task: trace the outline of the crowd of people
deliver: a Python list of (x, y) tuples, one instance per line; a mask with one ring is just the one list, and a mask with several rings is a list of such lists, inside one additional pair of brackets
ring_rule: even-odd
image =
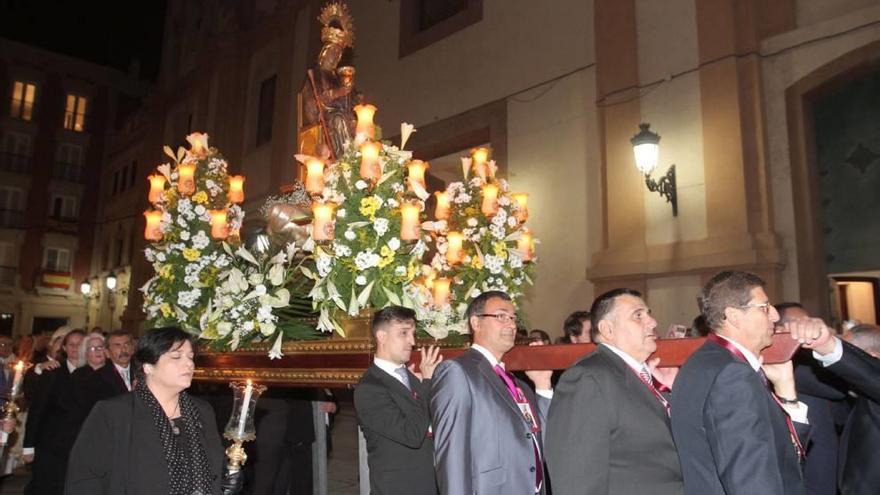
[[(376, 345), (375, 360), (354, 391), (355, 409), (367, 443), (371, 494), (493, 494), (618, 495), (658, 494), (713, 495), (877, 494), (880, 483), (880, 349), (880, 326), (860, 324), (840, 334), (795, 303), (772, 305), (762, 279), (747, 272), (721, 272), (706, 283), (697, 299), (700, 314), (691, 326), (670, 328), (670, 339), (705, 334), (706, 340), (680, 368), (658, 366), (656, 321), (640, 292), (620, 287), (595, 298), (589, 311), (574, 312), (565, 322), (565, 341), (598, 343), (596, 350), (566, 369), (555, 384), (552, 371), (525, 371), (526, 381), (505, 369), (504, 357), (517, 341), (517, 316), (511, 300), (504, 292), (488, 291), (472, 300), (465, 314), (473, 340), (469, 351), (445, 361), (435, 348), (422, 349), (418, 368), (408, 364), (415, 347), (415, 314), (407, 308), (390, 307), (375, 313), (372, 330)], [(770, 346), (776, 332), (787, 332), (802, 348), (791, 361), (765, 364), (760, 352)], [(530, 334), (535, 346), (550, 343), (545, 331)]]

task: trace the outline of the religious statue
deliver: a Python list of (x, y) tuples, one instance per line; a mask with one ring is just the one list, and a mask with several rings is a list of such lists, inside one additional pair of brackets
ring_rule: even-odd
[(324, 7), (318, 19), (322, 23), (321, 37), (323, 45), (318, 57), (318, 65), (307, 72), (307, 80), (300, 94), (301, 109), (298, 148), (299, 153), (334, 160), (343, 153), (343, 144), (354, 138), (355, 119), (353, 109), (358, 102), (359, 96), (354, 87), (355, 68), (350, 66), (338, 66), (346, 48), (354, 48), (354, 24), (346, 5), (338, 3), (330, 3)]

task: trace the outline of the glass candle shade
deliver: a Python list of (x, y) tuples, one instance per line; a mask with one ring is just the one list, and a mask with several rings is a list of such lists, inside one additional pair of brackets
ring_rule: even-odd
[(426, 170), (429, 168), (429, 163), (419, 160), (413, 160), (407, 163), (409, 183), (409, 189), (412, 190), (412, 182), (419, 183), (423, 190), (426, 188), (425, 175)]
[(333, 219), (334, 213), (334, 206), (329, 203), (314, 203), (312, 208), (313, 210), (312, 236), (315, 241), (326, 241), (333, 240), (335, 236)]
[(144, 234), (145, 239), (149, 241), (157, 242), (162, 240), (163, 236), (161, 229), (161, 224), (162, 212), (158, 210), (148, 210), (144, 212), (146, 223)]
[(256, 438), (255, 429), (254, 414), (256, 403), (259, 397), (266, 389), (266, 387), (258, 384), (254, 384), (249, 378), (246, 382), (234, 382), (230, 383), (234, 396), (233, 408), (232, 413), (224, 431), (224, 437), (233, 441), (252, 441)]
[(189, 196), (195, 192), (195, 181), (194, 176), (196, 168), (196, 164), (192, 163), (183, 163), (178, 166), (178, 190), (181, 194)]
[(359, 173), (362, 178), (373, 183), (377, 182), (381, 177), (381, 169), (379, 165), (379, 155), (381, 148), (381, 143), (373, 141), (362, 144), (360, 148), (361, 156), (361, 163)]
[(321, 194), (324, 188), (324, 163), (319, 158), (311, 157), (306, 160), (306, 172), (305, 187), (307, 192), (311, 194)]
[(221, 210), (208, 210), (211, 217), (210, 223), (211, 225), (211, 235), (213, 239), (220, 240), (226, 239), (229, 234), (229, 230), (227, 220), (227, 211), (223, 209)]
[(483, 198), (481, 208), (483, 214), (488, 217), (494, 216), (498, 210), (498, 204), (497, 199), (499, 190), (497, 185), (493, 184), (485, 184), (482, 188), (482, 192)]
[(441, 307), (448, 304), (450, 292), (450, 279), (446, 278), (438, 278), (433, 280), (433, 302), (436, 307)]
[(375, 126), (373, 120), (377, 108), (373, 105), (369, 104), (360, 104), (353, 107), (357, 117), (356, 133), (370, 139), (375, 139)]
[(161, 174), (152, 174), (148, 176), (148, 178), (150, 184), (150, 188), (148, 196), (148, 201), (151, 203), (156, 203), (161, 201), (163, 195), (166, 182), (166, 178)]
[(401, 226), (400, 239), (406, 241), (414, 241), (419, 239), (420, 235), (420, 229), (419, 214), (421, 209), (419, 204), (412, 202), (406, 202), (401, 205)]
[(450, 202), (448, 193), (444, 192), (436, 192), (435, 195), (436, 199), (435, 214), (435, 218), (438, 220), (445, 220), (449, 218), (450, 214)]
[(463, 245), (464, 237), (461, 232), (452, 231), (447, 234), (447, 243), (446, 260), (451, 266), (461, 262), (463, 257)]
[(519, 192), (511, 194), (511, 196), (517, 206), (517, 209), (515, 214), (516, 218), (520, 223), (525, 222), (528, 218), (529, 213), (528, 208), (528, 193)]
[(231, 203), (236, 204), (242, 203), (244, 199), (243, 185), (245, 180), (245, 177), (241, 175), (235, 175), (228, 178), (229, 184), (229, 188), (227, 196), (228, 199)]

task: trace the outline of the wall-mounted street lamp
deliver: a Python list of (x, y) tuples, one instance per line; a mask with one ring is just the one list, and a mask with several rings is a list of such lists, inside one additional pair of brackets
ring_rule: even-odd
[(80, 285), (80, 289), (81, 293), (84, 297), (89, 298), (91, 294), (91, 284), (88, 279), (85, 279)]
[(660, 135), (649, 130), (650, 124), (641, 122), (639, 132), (631, 138), (637, 169), (644, 174), (647, 188), (652, 192), (657, 192), (672, 204), (673, 216), (677, 216), (677, 199), (675, 165), (671, 165), (665, 174), (658, 180), (652, 179), (651, 174), (658, 164)]
[(117, 278), (115, 274), (111, 272), (106, 278), (105, 281), (106, 286), (108, 290), (112, 292), (116, 289), (117, 283)]

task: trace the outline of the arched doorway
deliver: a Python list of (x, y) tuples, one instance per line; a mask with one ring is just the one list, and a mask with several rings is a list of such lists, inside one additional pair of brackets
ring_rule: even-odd
[(880, 189), (880, 128), (875, 117), (880, 113), (880, 98), (873, 93), (880, 85), (880, 42), (873, 42), (838, 58), (812, 72), (786, 91), (786, 96), (797, 251), (798, 273), (801, 301), (811, 310), (836, 322), (852, 316), (854, 307), (862, 320), (877, 320), (878, 292), (870, 289), (880, 277), (880, 206), (875, 193)]

